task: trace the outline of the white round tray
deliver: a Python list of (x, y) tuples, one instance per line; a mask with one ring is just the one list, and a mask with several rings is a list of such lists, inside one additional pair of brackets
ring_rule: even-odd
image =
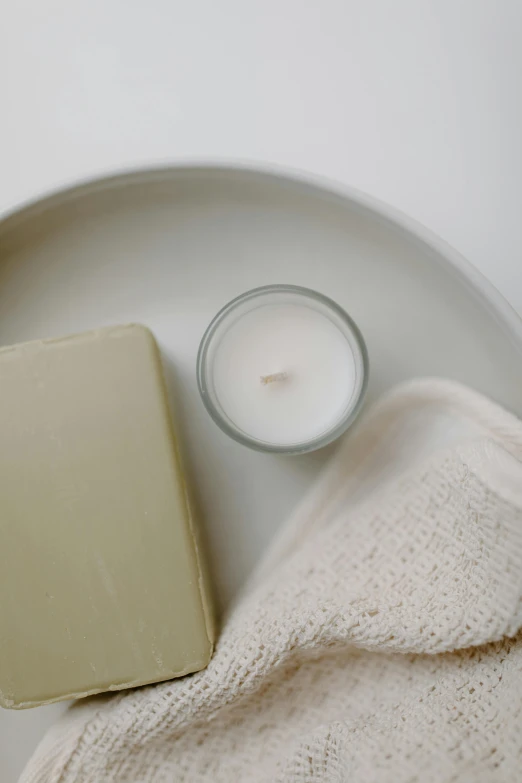
[(338, 301), (359, 324), (367, 343), (371, 364), (369, 400), (400, 380), (419, 375), (440, 375), (462, 380), (522, 414), (522, 322), (487, 282), (452, 250), (412, 221), (361, 194), (300, 176), (240, 167), (181, 166), (159, 170), (133, 172), (78, 186), (44, 198), (5, 217), (0, 225), (0, 336), (3, 344), (73, 332), (108, 324), (136, 321), (149, 324), (160, 342), (187, 458), (187, 468), (208, 540), (211, 565), (221, 606), (237, 591), (273, 534), (311, 482), (327, 456), (323, 452), (297, 458), (269, 456), (250, 451), (229, 439), (210, 420), (197, 395), (195, 368), (197, 345), (210, 319), (225, 302), (249, 288), (272, 283), (290, 283), (316, 289)]

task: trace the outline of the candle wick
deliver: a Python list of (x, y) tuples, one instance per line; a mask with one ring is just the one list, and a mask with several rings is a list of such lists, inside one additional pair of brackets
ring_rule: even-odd
[(283, 381), (288, 378), (288, 372), (279, 372), (269, 375), (261, 376), (260, 379), (262, 385), (267, 385), (271, 383)]

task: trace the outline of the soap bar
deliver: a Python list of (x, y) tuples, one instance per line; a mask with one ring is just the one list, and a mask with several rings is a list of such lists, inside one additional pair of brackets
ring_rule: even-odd
[(165, 680), (200, 670), (208, 664), (213, 648), (213, 626), (209, 600), (168, 407), (159, 351), (151, 332), (140, 324), (103, 329), (67, 338), (26, 343), (0, 350), (0, 705), (17, 709)]

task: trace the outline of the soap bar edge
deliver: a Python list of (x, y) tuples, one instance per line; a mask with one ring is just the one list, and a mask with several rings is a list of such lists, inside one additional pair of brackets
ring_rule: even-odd
[(208, 659), (205, 665), (211, 660), (214, 648), (216, 632), (215, 608), (211, 598), (209, 571), (202, 549), (200, 533), (198, 527), (194, 522), (189, 490), (185, 476), (184, 466), (175, 425), (175, 416), (168, 403), (167, 387), (162, 358), (161, 350), (153, 333), (148, 327), (140, 324), (128, 324), (142, 330), (153, 346), (157, 362), (157, 368), (164, 397), (165, 413), (169, 423), (174, 460), (179, 469), (176, 476), (181, 480), (186, 511), (188, 526), (194, 547), (195, 560), (198, 577), (198, 587), (205, 623), (205, 628), (209, 645)]
[(4, 695), (0, 692), (0, 708), (19, 711), (66, 701), (80, 699), (104, 693), (117, 692), (123, 690), (141, 687), (168, 681), (200, 671), (206, 667), (208, 662), (201, 666), (191, 667), (172, 673), (169, 678), (162, 677), (144, 681), (140, 679), (133, 681), (115, 684), (105, 687), (93, 689), (86, 691), (73, 692), (54, 698), (46, 700), (36, 701), (15, 702), (10, 699), (6, 699)]

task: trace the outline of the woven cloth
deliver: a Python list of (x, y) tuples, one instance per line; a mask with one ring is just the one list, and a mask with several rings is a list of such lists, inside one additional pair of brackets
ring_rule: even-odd
[(340, 783), (457, 783), (490, 783), (522, 780), (522, 446), (522, 425), (516, 418), (474, 392), (450, 382), (427, 379), (406, 384), (383, 397), (343, 441), (328, 468), (287, 523), (252, 579), (225, 619), (212, 663), (205, 671), (179, 680), (76, 703), (43, 740), (22, 777), (23, 783), (101, 783), (127, 781), (150, 783), (333, 781)]

